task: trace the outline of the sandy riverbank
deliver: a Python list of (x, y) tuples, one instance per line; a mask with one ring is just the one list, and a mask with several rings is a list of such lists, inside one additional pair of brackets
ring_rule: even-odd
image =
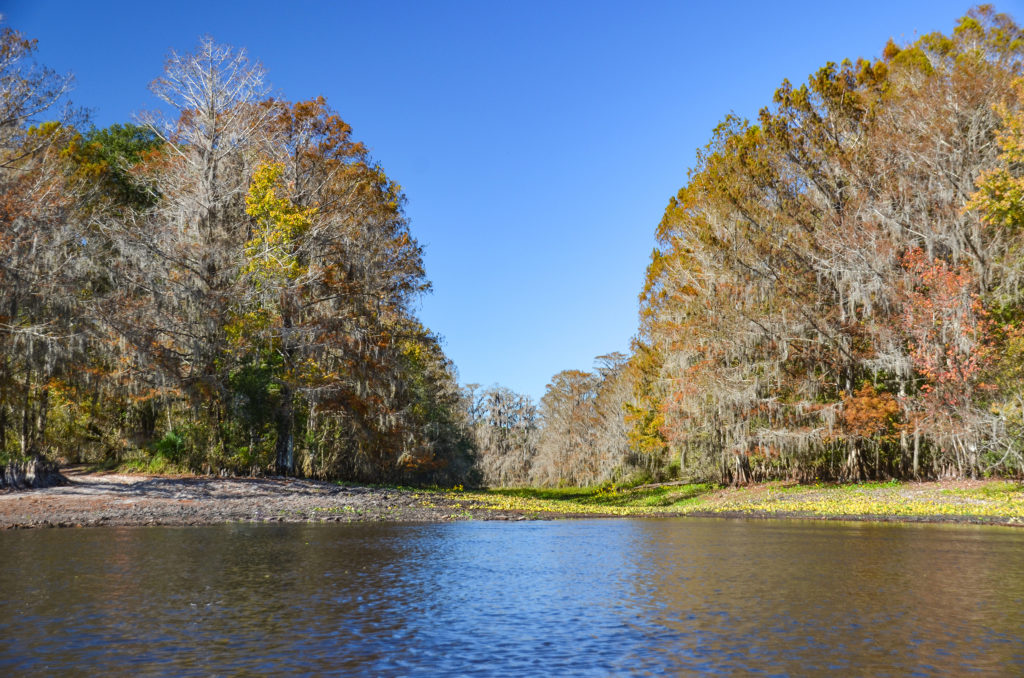
[(440, 493), (414, 490), (372, 487), (342, 486), (331, 483), (297, 479), (174, 477), (138, 475), (75, 473), (66, 473), (70, 483), (62, 486), (22, 491), (0, 490), (0, 528), (44, 527), (170, 525), (201, 525), (241, 521), (254, 522), (351, 522), (359, 521), (432, 522), (471, 518), (516, 520), (521, 514), (498, 511), (469, 510)]
[(798, 485), (775, 482), (735, 489), (675, 483), (616, 489), (601, 488), (549, 490), (433, 491), (385, 487), (351, 486), (310, 480), (275, 478), (225, 478), (94, 473), (70, 470), (67, 485), (31, 490), (0, 490), (0, 529), (38, 527), (177, 525), (203, 525), (236, 522), (443, 522), (457, 520), (511, 520), (627, 516), (676, 516), (949, 523), (1024, 526), (1024, 486), (1012, 481), (947, 481), (924, 483), (874, 483), (839, 485)]

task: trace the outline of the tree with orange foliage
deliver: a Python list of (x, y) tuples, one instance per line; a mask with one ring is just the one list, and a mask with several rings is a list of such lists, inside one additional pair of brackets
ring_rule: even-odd
[[(741, 483), (762, 463), (768, 474), (835, 478), (918, 474), (926, 456), (925, 473), (975, 474), (986, 470), (1019, 468), (1019, 456), (1007, 455), (1005, 422), (990, 412), (991, 392), (984, 385), (992, 332), (987, 323), (994, 306), (1019, 279), (1020, 261), (1011, 228), (992, 229), (965, 207), (976, 180), (997, 165), (1002, 110), (1019, 110), (1013, 84), (1024, 68), (1024, 32), (1009, 18), (983, 5), (959, 20), (951, 35), (930, 34), (906, 46), (886, 45), (880, 59), (828, 64), (798, 86), (785, 81), (754, 122), (728, 116), (716, 129), (684, 186), (666, 208), (642, 297), (641, 343), (657, 354), (658, 377), (644, 379), (648, 412), (630, 415), (637, 425), (661, 418), (659, 430), (694, 475)], [(876, 390), (882, 417), (897, 402), (912, 434), (846, 428), (865, 414), (864, 382)], [(990, 201), (1003, 223), (1014, 216), (1013, 164), (992, 177)]]

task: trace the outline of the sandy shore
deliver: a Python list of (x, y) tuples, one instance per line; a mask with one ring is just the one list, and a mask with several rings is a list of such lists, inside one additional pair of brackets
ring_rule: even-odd
[(472, 518), (499, 520), (521, 520), (521, 514), (466, 508), (436, 492), (369, 487), (341, 486), (332, 483), (293, 479), (214, 478), (75, 473), (66, 473), (70, 483), (63, 486), (21, 491), (0, 490), (0, 528), (168, 525), (202, 525), (241, 521), (252, 522), (355, 522), (360, 521), (433, 522)]
[[(70, 484), (36, 490), (0, 490), (0, 528), (171, 525), (204, 525), (234, 522), (443, 522), (457, 520), (513, 520), (625, 516), (681, 516), (754, 519), (763, 518), (782, 519), (949, 523), (1024, 526), (1024, 493), (999, 481), (947, 481), (899, 485), (829, 486), (785, 486), (769, 484), (711, 490), (691, 502), (672, 495), (672, 484), (644, 486), (606, 497), (607, 503), (541, 500), (483, 492), (443, 492), (383, 487), (343, 486), (328, 482), (278, 478), (226, 478), (89, 473), (73, 469), (64, 471)], [(643, 493), (660, 488), (666, 493), (661, 504), (644, 504)]]

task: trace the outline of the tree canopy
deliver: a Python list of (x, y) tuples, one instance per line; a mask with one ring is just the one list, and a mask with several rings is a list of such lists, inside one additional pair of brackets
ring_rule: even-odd
[(144, 115), (138, 123), (78, 131), (82, 123), (69, 117), (37, 125), (36, 119), (53, 111), (68, 83), (46, 69), (27, 65), (35, 45), (10, 28), (2, 33), (3, 151), (2, 327), (4, 364), (0, 365), (0, 449), (8, 456), (42, 455), (70, 460), (142, 460), (198, 470), (296, 474), (381, 481), (453, 482), (471, 475), (472, 458), (453, 368), (434, 337), (413, 315), (412, 302), (428, 288), (421, 252), (403, 212), (404, 195), (322, 97), (295, 103), (268, 98), (264, 69), (243, 51), (204, 38), (193, 53), (173, 53), (152, 88), (169, 113)]
[(203, 38), (192, 53), (172, 53), (151, 88), (165, 112), (98, 130), (65, 102), (70, 79), (34, 63), (35, 43), (5, 26), (0, 39), (0, 455), (175, 465), (194, 470), (289, 474), (395, 482), (562, 485), (676, 477), (737, 483), (774, 478), (821, 479), (956, 477), (1024, 473), (1024, 116), (1024, 31), (1008, 16), (982, 5), (957, 21), (954, 31), (882, 46), (878, 58), (827, 63), (801, 83), (783, 82), (754, 120), (725, 115), (664, 212), (640, 297), (639, 329), (629, 355), (601, 355), (592, 371), (566, 370), (554, 375), (540, 404), (500, 386), (461, 388), (438, 339), (412, 312), (417, 299), (429, 289), (420, 246), (410, 230), (403, 192), (322, 97), (293, 103), (268, 96), (267, 72), (244, 51)]

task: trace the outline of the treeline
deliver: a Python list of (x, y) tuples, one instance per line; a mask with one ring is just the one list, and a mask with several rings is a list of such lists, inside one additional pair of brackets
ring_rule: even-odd
[[(618, 378), (602, 373), (562, 373), (553, 380), (542, 404), (544, 427), (530, 438), (513, 425), (490, 425), (483, 447), (485, 478), (502, 483), (585, 484), (637, 474), (742, 483), (773, 478), (836, 479), (963, 477), (1024, 472), (1024, 111), (1024, 33), (1009, 17), (983, 5), (959, 20), (952, 35), (930, 34), (902, 47), (890, 41), (878, 59), (829, 63), (798, 86), (785, 81), (754, 122), (729, 115), (717, 128), (661, 222), (641, 299), (641, 329), (621, 373), (630, 391), (622, 397)], [(622, 427), (599, 426), (603, 389), (616, 392)], [(530, 443), (503, 457), (504, 442), (519, 436)], [(489, 422), (513, 421), (498, 413), (486, 415)], [(536, 466), (522, 470), (528, 456)]]
[(643, 464), (652, 460), (635, 455), (630, 447), (624, 407), (632, 400), (632, 385), (627, 355), (614, 353), (598, 357), (595, 371), (565, 370), (554, 376), (538, 406), (528, 397), (499, 386), (480, 390), (477, 384), (466, 386), (466, 404), (470, 429), (478, 456), (478, 468), (482, 482), (488, 486), (562, 485), (585, 485), (618, 480), (640, 471), (655, 472), (659, 469), (644, 468)]
[(12, 459), (41, 456), (70, 462), (137, 459), (208, 472), (281, 473), (378, 481), (448, 483), (473, 477), (472, 445), (454, 374), (435, 337), (416, 320), (410, 305), (428, 287), (419, 246), (409, 231), (401, 189), (352, 137), (350, 127), (321, 99), (293, 103), (268, 97), (264, 69), (240, 51), (205, 40), (193, 54), (171, 54), (163, 74), (151, 85), (165, 112), (97, 131), (64, 103), (70, 80), (34, 63), (35, 42), (6, 27), (0, 38), (0, 455)]
[(826, 65), (799, 87), (785, 81), (754, 123), (729, 117), (719, 126), (663, 218), (642, 301), (641, 347), (635, 358), (651, 385), (639, 391), (647, 413), (637, 437), (678, 454), (684, 470), (736, 482), (784, 476), (849, 479), (1020, 473), (1024, 468), (1021, 296), (1020, 220), (999, 215), (998, 205), (1021, 198), (1011, 187), (1021, 167), (1013, 152), (1020, 140), (1020, 88), (1024, 35), (1010, 18), (984, 6), (961, 18), (951, 36), (930, 34), (905, 47), (887, 43), (880, 59)]
[(63, 102), (69, 80), (33, 63), (34, 44), (9, 28), (0, 35), (0, 451), (6, 459), (159, 460), (191, 470), (282, 473), (388, 482), (578, 485), (625, 480), (681, 478), (736, 483), (775, 478), (818, 479), (920, 478), (1024, 474), (1024, 32), (1008, 17), (984, 5), (960, 19), (951, 35), (935, 33), (904, 45), (886, 44), (878, 59), (829, 63), (798, 86), (785, 81), (753, 122), (728, 115), (716, 129), (661, 222), (641, 299), (640, 327), (630, 355), (601, 356), (592, 372), (568, 370), (555, 375), (539, 405), (502, 387), (460, 389), (437, 340), (412, 314), (411, 303), (428, 288), (420, 252), (403, 212), (404, 195), (322, 99), (291, 103), (267, 97), (263, 69), (240, 52), (206, 41), (192, 54), (173, 54), (152, 88), (168, 113), (97, 131)]

